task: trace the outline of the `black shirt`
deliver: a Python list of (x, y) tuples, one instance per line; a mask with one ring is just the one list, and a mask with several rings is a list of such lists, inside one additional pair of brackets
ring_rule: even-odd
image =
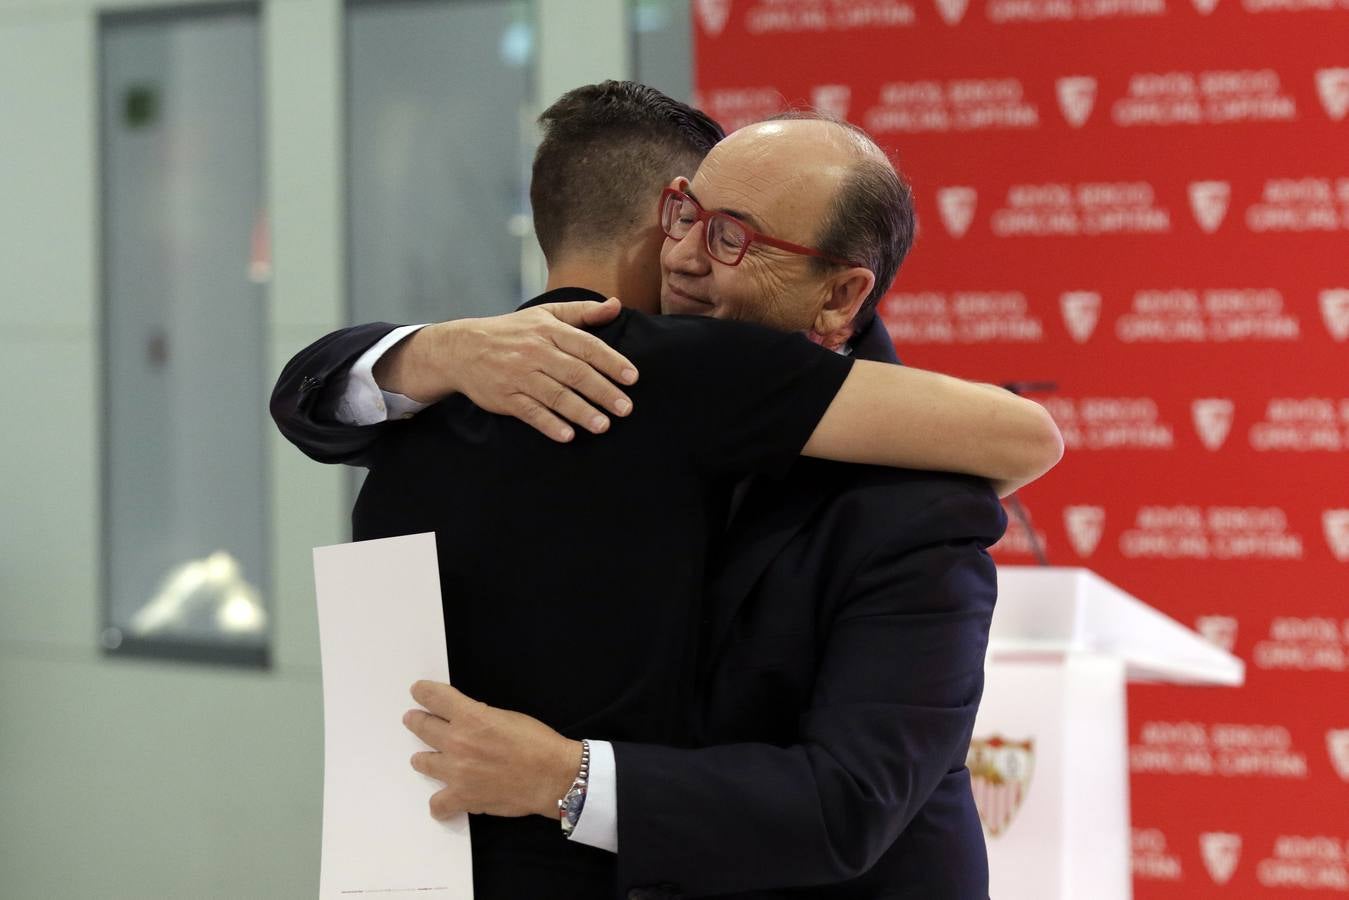
[[(731, 485), (748, 474), (782, 475), (796, 458), (851, 368), (851, 361), (811, 344), (806, 338), (746, 324), (683, 316), (654, 317), (626, 309), (611, 323), (593, 331), (638, 366), (641, 381), (628, 389), (635, 411), (598, 437), (581, 430), (571, 444), (559, 445), (515, 419), (484, 412), (461, 395), (451, 396), (394, 429), (382, 440), (352, 515), (355, 540), (431, 531), (436, 533), (451, 679), (463, 692), (490, 704), (531, 714), (570, 737), (684, 743), (681, 726), (709, 540), (722, 531)], [(529, 303), (604, 298), (588, 291), (562, 288)]]

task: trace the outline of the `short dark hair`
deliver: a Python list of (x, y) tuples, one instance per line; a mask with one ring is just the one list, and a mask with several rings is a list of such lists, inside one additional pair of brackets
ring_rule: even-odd
[(570, 90), (538, 117), (544, 135), (534, 158), (530, 194), (536, 237), (550, 265), (565, 251), (606, 244), (631, 232), (654, 213), (661, 188), (677, 175), (690, 175), (715, 144), (725, 136), (720, 125), (704, 113), (641, 83), (611, 80)]
[[(816, 240), (818, 249), (833, 257), (849, 260), (872, 271), (875, 276), (875, 285), (860, 307), (854, 319), (854, 335), (860, 333), (873, 319), (877, 305), (888, 291), (913, 244), (916, 231), (916, 216), (911, 187), (886, 154), (862, 128), (822, 112), (807, 109), (787, 111), (773, 118), (818, 120), (832, 123), (846, 130), (858, 149), (857, 157), (836, 195), (831, 209)], [(829, 265), (817, 259), (816, 266)]]

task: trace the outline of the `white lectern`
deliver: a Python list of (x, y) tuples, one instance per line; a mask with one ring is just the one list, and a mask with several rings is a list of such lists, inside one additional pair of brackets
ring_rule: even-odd
[(999, 566), (999, 598), (992, 623), (984, 693), (970, 748), (969, 765), (988, 847), (993, 900), (1128, 900), (1131, 892), (1125, 681), (1237, 686), (1244, 681), (1244, 662), (1086, 569)]

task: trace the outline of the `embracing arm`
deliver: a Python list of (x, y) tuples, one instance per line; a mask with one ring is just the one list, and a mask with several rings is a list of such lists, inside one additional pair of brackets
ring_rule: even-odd
[[(616, 299), (603, 303), (580, 301), (545, 304), (496, 317), (456, 320), (417, 328), (381, 353), (373, 365), (373, 380), (354, 378), (353, 366), (382, 342), (394, 337), (395, 325), (376, 323), (338, 330), (307, 346), (286, 364), (274, 388), (269, 409), (281, 433), (309, 456), (321, 462), (365, 465), (384, 430), (395, 423), (387, 422), (378, 392), (409, 396), (412, 411), (454, 393), (462, 393), (484, 410), (515, 416), (555, 440), (568, 441), (575, 435), (564, 419), (598, 433), (607, 430), (610, 421), (596, 406), (623, 417), (633, 409), (630, 399), (609, 379), (629, 384), (636, 380), (636, 370), (626, 358), (581, 328), (609, 321), (621, 310)], [(358, 405), (361, 393), (376, 392), (374, 416), (343, 415), (342, 408)], [(361, 381), (373, 381), (363, 391)]]
[(1060, 460), (1063, 450), (1062, 438), (1051, 416), (1041, 405), (997, 387), (912, 368), (858, 360), (802, 450), (804, 456), (905, 468), (947, 471), (980, 476), (991, 480), (1000, 497), (1007, 495), (1044, 474)]

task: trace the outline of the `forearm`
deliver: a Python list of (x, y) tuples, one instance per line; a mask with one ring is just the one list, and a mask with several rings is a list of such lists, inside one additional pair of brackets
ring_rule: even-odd
[[(902, 760), (909, 740), (893, 729), (894, 745), (885, 749), (842, 736), (783, 747), (766, 744), (738, 744), (692, 749), (617, 743), (614, 748), (618, 774), (619, 873), (622, 887), (675, 882), (688, 897), (831, 884), (858, 877), (870, 869), (906, 827), (946, 773), (945, 754)], [(945, 711), (952, 744), (958, 743), (965, 725), (963, 711)]]
[(373, 371), (374, 380), (382, 390), (403, 395), (422, 404), (434, 403), (458, 391), (461, 382), (453, 353), (446, 351), (457, 343), (472, 320), (461, 320), (427, 325), (400, 342), (383, 355), (375, 365)]
[(858, 361), (802, 452), (807, 456), (896, 467), (957, 472), (989, 478), (1002, 497), (1045, 473), (1062, 457), (1062, 439), (1052, 418), (1042, 406), (994, 386), (965, 381), (925, 370)]

